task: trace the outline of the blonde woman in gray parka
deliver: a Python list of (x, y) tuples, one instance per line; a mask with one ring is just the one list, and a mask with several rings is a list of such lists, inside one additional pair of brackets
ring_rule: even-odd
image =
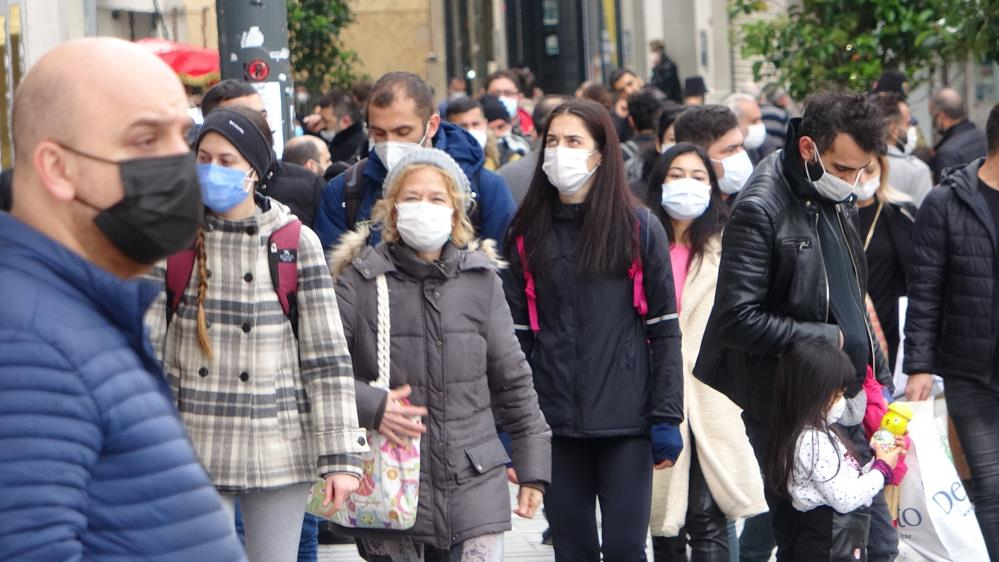
[[(418, 514), (414, 527), (406, 532), (347, 531), (357, 536), (369, 562), (435, 559), (499, 561), (503, 558), (502, 533), (511, 528), (506, 463), (510, 460), (496, 433), (497, 424), (512, 437), (512, 462), (520, 483), (516, 514), (533, 518), (550, 480), (550, 432), (538, 405), (529, 367), (516, 338), (497, 269), (503, 266), (493, 251), (493, 241), (477, 242), (466, 211), (471, 194), (466, 176), (450, 156), (438, 149), (415, 148), (393, 167), (386, 180), (384, 198), (375, 205), (374, 218), (383, 240), (377, 247), (367, 246), (367, 231), (347, 234), (330, 258), (343, 325), (354, 367), (359, 424), (400, 442), (422, 435)], [(390, 310), (390, 392), (368, 386), (378, 377), (376, 346), (377, 328), (376, 279), (383, 274), (387, 279)], [(422, 423), (410, 421), (420, 415)]]

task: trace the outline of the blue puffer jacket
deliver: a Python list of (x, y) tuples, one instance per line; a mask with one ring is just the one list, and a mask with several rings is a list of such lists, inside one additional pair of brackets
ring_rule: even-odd
[[(483, 168), (485, 159), (482, 149), (470, 134), (453, 124), (442, 122), (432, 141), (433, 147), (448, 153), (460, 166), (469, 179), (478, 214), (478, 220), (473, 221), (481, 238), (489, 238), (501, 243), (505, 240), (506, 231), (516, 211), (516, 205), (503, 177)], [(314, 229), (324, 247), (330, 249), (338, 243), (341, 237), (348, 229), (344, 197), (347, 171), (330, 181), (325, 188), (320, 206), (316, 214)], [(373, 207), (377, 200), (382, 197), (383, 183), (387, 175), (387, 169), (373, 150), (364, 167), (363, 178), (364, 184), (363, 194), (356, 216), (356, 223), (370, 220)], [(369, 239), (370, 245), (376, 245), (380, 240), (380, 231), (373, 230)]]
[(246, 558), (216, 492), (190, 446), (143, 328), (143, 314), (159, 288), (118, 279), (6, 214), (0, 212), (0, 282), (6, 298), (0, 310), (0, 560), (78, 561), (242, 561)]

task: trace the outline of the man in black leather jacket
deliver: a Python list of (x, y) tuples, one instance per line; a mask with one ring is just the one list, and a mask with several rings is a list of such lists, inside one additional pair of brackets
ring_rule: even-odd
[[(873, 367), (883, 385), (891, 386), (891, 374), (874, 338), (865, 304), (867, 269), (862, 242), (851, 221), (857, 211), (853, 191), (862, 170), (879, 154), (885, 153), (885, 132), (876, 109), (859, 93), (818, 93), (808, 99), (803, 118), (790, 121), (785, 149), (763, 159), (738, 197), (724, 239), (715, 304), (695, 368), (695, 375), (743, 407), (747, 432), (759, 458), (765, 454), (770, 423), (781, 423), (780, 412), (771, 412), (777, 362), (789, 343), (816, 340), (838, 344), (851, 359), (857, 379), (846, 391), (851, 405), (841, 422), (843, 434), (857, 444), (858, 451), (869, 451), (860, 423), (867, 402), (861, 389), (868, 366)], [(873, 505), (869, 557), (872, 562), (894, 560), (898, 541), (882, 498)], [(788, 544), (797, 520), (789, 501), (769, 495), (778, 547)]]

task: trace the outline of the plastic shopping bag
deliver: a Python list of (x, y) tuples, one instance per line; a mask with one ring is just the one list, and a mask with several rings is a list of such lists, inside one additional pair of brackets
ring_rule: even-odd
[(940, 430), (934, 418), (934, 401), (910, 402), (914, 415), (909, 425), (909, 435), (913, 444), (907, 456), (909, 471), (902, 483), (898, 527), (901, 551), (907, 554), (905, 560), (920, 560), (915, 555), (931, 562), (987, 562), (988, 558), (986, 547), (970, 500), (954, 467), (946, 433)]

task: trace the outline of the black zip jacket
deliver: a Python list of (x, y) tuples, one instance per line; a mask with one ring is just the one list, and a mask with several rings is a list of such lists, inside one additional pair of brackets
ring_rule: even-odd
[(999, 336), (999, 312), (995, 308), (997, 235), (991, 212), (977, 185), (977, 175), (982, 159), (950, 174), (927, 197), (919, 211), (914, 229), (909, 301), (905, 330), (906, 336), (903, 369), (907, 374), (934, 373), (945, 377), (960, 377), (988, 383), (993, 376), (996, 341)]
[[(699, 379), (728, 396), (754, 420), (768, 422), (777, 364), (786, 346), (797, 341), (822, 340), (838, 346), (840, 329), (844, 332), (847, 353), (858, 369), (873, 359), (878, 381), (891, 388), (893, 378), (879, 347), (874, 342), (862, 296), (866, 293), (867, 270), (863, 247), (852, 220), (857, 210), (853, 198), (837, 206), (820, 197), (803, 173), (803, 165), (797, 149), (799, 119), (790, 122), (786, 148), (764, 159), (739, 195), (724, 235), (716, 300), (693, 374)], [(822, 246), (832, 234), (838, 234), (842, 257), (838, 264), (827, 264)], [(864, 372), (858, 372), (856, 383), (847, 390), (850, 397), (860, 391)]]
[(510, 248), (507, 257), (510, 267), (503, 272), (504, 287), (522, 347), (531, 365), (540, 406), (555, 436), (572, 437), (648, 436), (652, 424), (667, 423), (679, 425), (683, 418), (683, 379), (679, 328), (667, 236), (660, 222), (645, 208), (639, 211), (644, 284), (649, 310), (643, 319), (633, 306), (633, 282), (623, 270), (619, 276), (581, 276), (576, 273), (575, 253), (586, 206), (555, 204), (553, 231), (547, 243), (546, 271), (534, 272), (540, 330), (536, 335), (530, 329), (523, 271), (516, 248)]

